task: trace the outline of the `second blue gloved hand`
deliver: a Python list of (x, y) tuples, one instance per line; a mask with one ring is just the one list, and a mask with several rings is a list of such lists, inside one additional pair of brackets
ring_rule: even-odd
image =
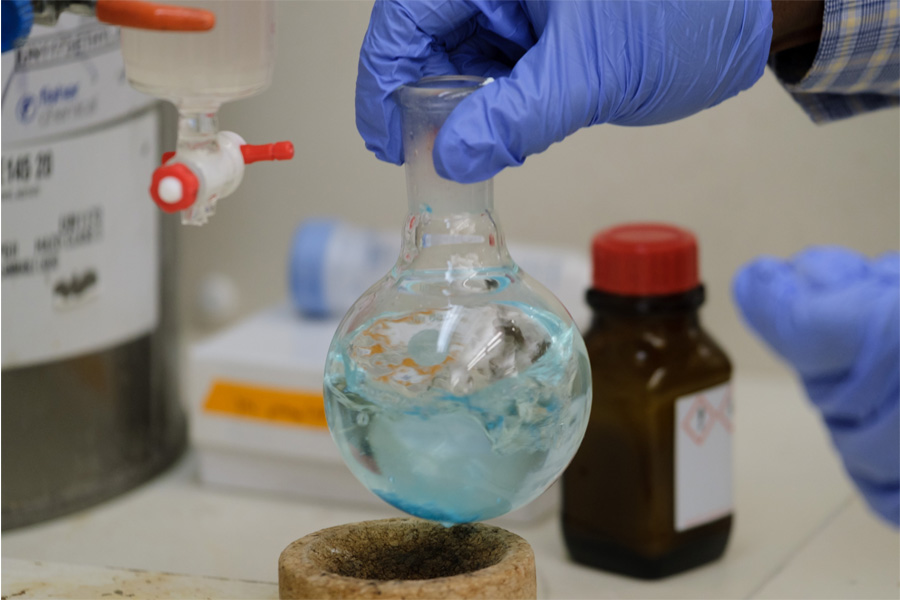
[(465, 183), (488, 179), (506, 166), (521, 164), (528, 155), (539, 152), (579, 129), (593, 124), (648, 125), (674, 121), (720, 103), (755, 84), (764, 71), (772, 35), (771, 2), (754, 0), (589, 1), (398, 0), (376, 2), (360, 54), (356, 96), (357, 126), (367, 145), (380, 159), (400, 164), (403, 156), (399, 112), (390, 95), (396, 88), (426, 76), (461, 74), (487, 76), (498, 79), (464, 100), (445, 123), (435, 143), (435, 164), (440, 175)]
[(736, 277), (734, 287), (735, 299), (750, 327), (798, 372), (809, 396), (821, 413), (849, 473), (875, 511), (896, 524), (900, 524), (900, 320), (900, 255), (892, 252), (874, 260), (841, 248), (813, 248), (800, 253), (788, 261), (771, 258), (758, 259), (742, 269)]

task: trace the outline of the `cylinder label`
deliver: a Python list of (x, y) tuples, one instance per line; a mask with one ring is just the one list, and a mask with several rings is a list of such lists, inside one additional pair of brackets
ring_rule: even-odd
[(99, 124), (125, 115), (150, 105), (155, 99), (131, 89), (125, 77), (124, 64), (120, 50), (118, 29), (98, 22), (94, 19), (64, 13), (55, 27), (34, 26), (30, 37), (22, 47), (2, 54), (2, 121), (4, 150), (11, 144), (65, 133)]
[(27, 365), (99, 349), (151, 331), (157, 321), (158, 213), (145, 188), (157, 160), (158, 117), (154, 110), (109, 128), (55, 142), (18, 145), (10, 151), (4, 143), (2, 155), (2, 368)]
[(678, 532), (724, 517), (733, 511), (732, 473), (732, 399), (730, 382), (697, 393), (679, 398), (675, 404), (675, 526)]

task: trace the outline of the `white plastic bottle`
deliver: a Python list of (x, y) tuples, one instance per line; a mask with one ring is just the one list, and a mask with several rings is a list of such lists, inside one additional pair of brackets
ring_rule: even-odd
[[(337, 219), (320, 218), (303, 221), (294, 235), (289, 258), (289, 289), (293, 304), (302, 315), (310, 317), (340, 316), (346, 312), (356, 299), (395, 264), (399, 251), (399, 240), (395, 233), (364, 228)], [(512, 243), (508, 245), (511, 255), (520, 267), (545, 285), (566, 306), (580, 330), (585, 330), (590, 323), (590, 311), (584, 300), (585, 291), (590, 287), (591, 278), (590, 263), (586, 256), (574, 251), (552, 246), (518, 244)]]

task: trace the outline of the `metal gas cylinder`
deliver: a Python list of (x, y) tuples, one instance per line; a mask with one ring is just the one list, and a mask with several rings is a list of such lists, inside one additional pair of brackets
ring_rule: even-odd
[(67, 13), (55, 28), (35, 27), (26, 44), (2, 55), (2, 439), (2, 527), (6, 530), (86, 507), (137, 485), (169, 465), (185, 446), (185, 417), (177, 393), (173, 281), (174, 224), (161, 225), (157, 209), (147, 198), (147, 177), (159, 163), (160, 112), (156, 101), (129, 88), (125, 75), (117, 28)]

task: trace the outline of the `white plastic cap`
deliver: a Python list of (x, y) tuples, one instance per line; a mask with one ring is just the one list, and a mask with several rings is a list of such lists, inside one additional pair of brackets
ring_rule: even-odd
[(182, 200), (183, 194), (183, 184), (177, 177), (171, 176), (166, 176), (159, 181), (158, 192), (159, 198), (166, 203), (174, 204)]
[(213, 272), (204, 274), (197, 287), (196, 294), (196, 302), (197, 316), (204, 327), (220, 327), (229, 323), (235, 319), (239, 312), (241, 303), (240, 292), (233, 278), (222, 273)]

